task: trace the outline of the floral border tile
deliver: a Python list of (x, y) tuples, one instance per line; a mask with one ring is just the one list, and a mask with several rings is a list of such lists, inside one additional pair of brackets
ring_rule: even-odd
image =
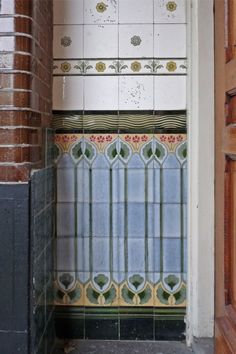
[(54, 60), (53, 71), (54, 75), (115, 75), (133, 75), (148, 74), (153, 75), (164, 74), (168, 75), (179, 74), (186, 74), (187, 68), (187, 61), (183, 59), (160, 59), (135, 59), (121, 60), (117, 59), (103, 60), (105, 59), (88, 60)]

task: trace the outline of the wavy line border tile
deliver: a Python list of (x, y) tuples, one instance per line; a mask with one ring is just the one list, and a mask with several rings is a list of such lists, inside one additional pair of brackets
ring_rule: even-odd
[(62, 75), (109, 75), (140, 75), (144, 74), (157, 75), (187, 75), (187, 61), (184, 59), (141, 59), (137, 58), (125, 60), (115, 58), (113, 59), (95, 59), (97, 60), (90, 59), (78, 60), (74, 59), (70, 60), (54, 60), (53, 67), (53, 76)]
[(76, 129), (81, 130), (83, 129), (88, 131), (91, 130), (112, 130), (116, 129), (125, 130), (152, 129), (186, 129), (186, 115), (184, 114), (149, 115), (145, 114), (126, 114), (114, 115), (110, 114), (92, 115), (66, 114), (60, 113), (62, 114), (54, 114), (53, 123), (53, 129), (60, 129), (67, 130)]

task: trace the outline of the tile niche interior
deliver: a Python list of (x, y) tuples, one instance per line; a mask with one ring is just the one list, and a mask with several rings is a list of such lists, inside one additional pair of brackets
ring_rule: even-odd
[(53, 98), (57, 179), (57, 236), (55, 294), (55, 304), (82, 308), (139, 308), (154, 309), (165, 308), (180, 311), (186, 307), (186, 266), (187, 150), (186, 121), (186, 81), (187, 69), (186, 46), (186, 0), (54, 0), (54, 71)]

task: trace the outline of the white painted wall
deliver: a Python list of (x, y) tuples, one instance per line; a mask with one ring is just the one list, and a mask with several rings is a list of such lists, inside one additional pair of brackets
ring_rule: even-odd
[(214, 45), (213, 0), (187, 0), (188, 6), (189, 29), (188, 48), (189, 66), (188, 101), (189, 105), (188, 110), (189, 169), (189, 209), (188, 226), (189, 230), (188, 259), (188, 298), (187, 321), (187, 343), (191, 344), (193, 337), (213, 337), (214, 321)]

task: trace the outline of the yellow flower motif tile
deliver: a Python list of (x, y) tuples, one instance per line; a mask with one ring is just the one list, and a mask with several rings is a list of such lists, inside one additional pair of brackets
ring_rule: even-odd
[(177, 7), (177, 4), (173, 1), (169, 1), (166, 5), (166, 7), (168, 11), (172, 12), (176, 11)]
[(96, 8), (97, 12), (102, 13), (106, 11), (108, 6), (104, 3), (102, 2), (98, 3), (97, 2)]
[(102, 62), (98, 62), (96, 65), (96, 68), (97, 72), (104, 72), (106, 69), (106, 64)]
[(176, 63), (173, 61), (169, 61), (168, 63), (167, 61), (166, 67), (169, 72), (173, 72), (176, 71), (177, 67)]
[(131, 70), (134, 72), (139, 72), (141, 69), (141, 63), (137, 61), (135, 61), (131, 63)]
[(71, 69), (71, 64), (68, 62), (63, 62), (61, 65), (61, 70), (64, 72), (69, 72)]

